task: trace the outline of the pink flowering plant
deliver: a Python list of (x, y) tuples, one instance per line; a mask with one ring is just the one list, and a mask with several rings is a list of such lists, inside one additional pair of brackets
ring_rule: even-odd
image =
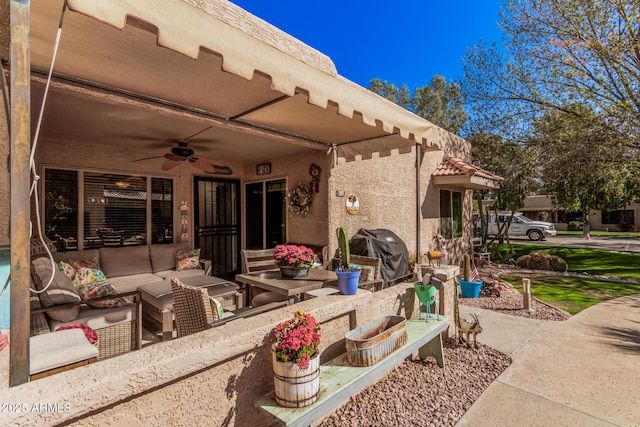
[(318, 354), (318, 347), (320, 343), (320, 333), (321, 327), (312, 315), (301, 310), (297, 310), (294, 314), (293, 319), (288, 320), (280, 324), (274, 329), (271, 337), (271, 341), (278, 361), (289, 362), (296, 363), (300, 369), (307, 369), (309, 366), (309, 361)]
[(315, 257), (314, 251), (304, 246), (288, 245), (276, 245), (274, 252), (275, 263), (280, 266), (305, 267), (312, 267)]

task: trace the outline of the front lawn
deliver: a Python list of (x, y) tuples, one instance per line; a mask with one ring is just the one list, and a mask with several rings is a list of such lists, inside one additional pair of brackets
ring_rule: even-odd
[[(533, 297), (574, 314), (592, 305), (614, 298), (640, 293), (640, 284), (633, 284), (598, 280), (593, 277), (573, 277), (549, 274), (542, 271), (533, 275), (524, 276), (519, 274), (504, 275), (500, 278), (510, 283), (522, 293), (522, 277), (530, 278)], [(516, 255), (514, 260), (523, 255), (538, 251), (560, 256), (567, 262), (570, 272), (583, 273), (626, 279), (640, 280), (640, 270), (637, 266), (640, 262), (640, 254), (619, 253), (587, 248), (582, 249), (520, 244), (513, 244)], [(506, 244), (501, 251), (502, 256), (508, 252)]]
[[(531, 280), (531, 291), (533, 296), (540, 300), (562, 309), (570, 313), (575, 314), (588, 307), (610, 299), (640, 293), (640, 284), (635, 284), (601, 281), (588, 278), (548, 275), (542, 273), (533, 277), (527, 275)], [(501, 276), (501, 279), (510, 283), (522, 293), (522, 280), (525, 276), (513, 274)]]
[[(567, 262), (570, 272), (582, 272), (594, 275), (601, 275), (622, 278), (636, 279), (640, 280), (640, 270), (638, 266), (640, 263), (640, 254), (619, 253), (587, 248), (582, 249), (523, 244), (514, 244), (513, 246), (516, 253), (514, 260), (523, 255), (538, 251), (560, 256)], [(507, 253), (507, 247), (505, 244), (500, 252), (502, 256)]]

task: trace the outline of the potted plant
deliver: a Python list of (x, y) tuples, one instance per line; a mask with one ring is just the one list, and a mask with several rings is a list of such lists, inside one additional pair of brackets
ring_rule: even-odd
[(317, 400), (319, 392), (319, 346), (321, 337), (320, 333), (321, 327), (312, 315), (301, 310), (296, 310), (293, 318), (281, 323), (273, 330), (271, 338), (274, 375), (275, 399), (278, 404), (285, 407), (302, 407), (312, 404)]
[(338, 227), (336, 231), (339, 245), (340, 260), (339, 267), (335, 270), (338, 278), (338, 286), (341, 293), (345, 295), (354, 295), (357, 291), (361, 272), (361, 268), (350, 264), (350, 250), (348, 234), (344, 227)]
[(275, 262), (279, 267), (281, 272), (282, 278), (290, 278), (288, 279), (307, 277), (311, 266), (313, 265), (315, 254), (311, 249), (304, 246), (290, 245), (277, 245), (274, 250), (274, 258)]
[(478, 280), (477, 269), (475, 269), (475, 265), (472, 273), (470, 255), (465, 253), (464, 257), (463, 270), (463, 279), (458, 279), (462, 293), (463, 297), (468, 298), (479, 298), (480, 290), (484, 281)]

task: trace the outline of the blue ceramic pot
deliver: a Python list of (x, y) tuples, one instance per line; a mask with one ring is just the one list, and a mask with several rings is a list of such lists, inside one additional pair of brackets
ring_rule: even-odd
[(344, 272), (339, 267), (336, 272), (338, 279), (338, 287), (340, 292), (344, 295), (355, 295), (357, 292), (361, 270)]
[(458, 279), (463, 297), (468, 298), (479, 298), (481, 288), (483, 284), (483, 281), (477, 281), (473, 282), (462, 280), (464, 279)]

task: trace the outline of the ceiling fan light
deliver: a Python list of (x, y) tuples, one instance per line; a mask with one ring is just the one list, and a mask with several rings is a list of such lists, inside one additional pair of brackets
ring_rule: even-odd
[(129, 187), (130, 185), (130, 183), (125, 181), (116, 181), (115, 184), (118, 188), (123, 189), (125, 189)]

